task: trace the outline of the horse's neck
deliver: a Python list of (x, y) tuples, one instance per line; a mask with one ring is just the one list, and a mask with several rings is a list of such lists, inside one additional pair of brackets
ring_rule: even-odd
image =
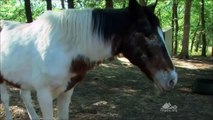
[[(40, 20), (42, 22), (38, 22), (40, 25), (43, 21), (44, 27), (51, 27), (52, 31), (49, 31), (49, 38), (52, 42), (57, 41), (56, 43), (64, 47), (67, 51), (71, 51), (77, 54), (83, 55), (89, 58), (93, 61), (99, 61), (105, 58), (111, 57), (114, 51), (112, 47), (116, 47), (120, 44), (120, 40), (119, 36), (123, 36), (128, 28), (129, 22), (128, 16), (128, 12), (125, 8), (120, 10), (82, 10), (84, 11), (78, 10), (70, 10), (62, 11), (60, 14), (52, 12), (42, 16)], [(46, 29), (49, 30), (49, 28)]]
[(111, 50), (112, 56), (116, 55), (116, 54), (120, 53), (120, 47), (125, 37), (128, 33), (130, 22), (130, 18), (129, 14), (128, 9), (104, 9), (106, 10), (94, 9), (92, 15), (93, 29), (94, 33), (98, 33), (103, 39), (104, 42), (107, 43), (111, 43)]

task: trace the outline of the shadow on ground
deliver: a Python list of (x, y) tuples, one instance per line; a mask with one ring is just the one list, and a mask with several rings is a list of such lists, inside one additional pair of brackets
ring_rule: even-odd
[[(70, 117), (73, 120), (178, 120), (182, 119), (193, 120), (210, 120), (213, 116), (213, 96), (195, 94), (191, 92), (192, 84), (196, 78), (213, 78), (213, 66), (212, 61), (204, 61), (196, 59), (193, 59), (189, 61), (182, 61), (178, 59), (172, 59), (176, 65), (179, 76), (179, 81), (176, 87), (170, 92), (165, 93), (161, 93), (156, 89), (153, 86), (152, 82), (145, 77), (138, 69), (130, 64), (125, 60), (121, 60), (107, 61), (94, 69), (88, 73), (85, 79), (81, 84), (76, 87), (74, 94), (72, 98), (72, 104), (70, 107)], [(11, 89), (11, 106), (10, 108), (13, 114), (14, 120), (20, 120), (29, 119), (22, 101), (20, 99), (17, 89)], [(161, 108), (166, 103), (170, 103), (177, 106), (176, 111), (162, 111)], [(33, 93), (34, 104), (37, 111), (41, 115), (38, 105), (37, 101), (35, 99), (35, 93)], [(4, 119), (4, 114), (2, 105), (0, 105), (0, 119)], [(56, 107), (53, 111), (57, 112)]]

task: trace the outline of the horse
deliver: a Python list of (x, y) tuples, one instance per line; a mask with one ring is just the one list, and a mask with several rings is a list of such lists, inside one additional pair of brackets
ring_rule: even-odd
[(117, 9), (86, 9), (78, 10), (74, 9), (57, 11), (48, 11), (44, 13), (31, 23), (23, 23), (1, 20), (1, 25), (0, 73), (0, 81), (1, 99), (6, 112), (6, 119), (12, 119), (9, 109), (9, 95), (7, 91), (7, 83), (20, 89), (20, 95), (27, 109), (30, 119), (40, 119), (33, 108), (30, 91), (36, 91), (39, 104), (42, 114), (42, 119), (53, 119), (53, 99), (57, 99), (58, 117), (60, 119), (69, 120), (69, 107), (74, 88), (82, 81), (86, 73), (96, 65), (105, 59), (110, 58), (119, 54), (123, 54), (131, 63), (139, 68), (154, 84), (161, 91), (169, 91), (177, 84), (177, 73), (171, 59), (164, 42), (164, 38), (158, 17), (153, 13), (158, 1), (146, 6), (142, 6), (135, 0), (130, 0), (127, 8)]

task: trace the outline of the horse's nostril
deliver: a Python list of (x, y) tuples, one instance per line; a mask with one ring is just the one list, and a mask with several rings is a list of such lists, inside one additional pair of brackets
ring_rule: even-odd
[(168, 85), (170, 86), (168, 87), (173, 87), (175, 83), (173, 79), (171, 80), (170, 80)]

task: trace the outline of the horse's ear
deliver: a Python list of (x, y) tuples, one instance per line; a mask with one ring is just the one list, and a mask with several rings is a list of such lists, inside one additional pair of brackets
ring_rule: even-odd
[(138, 9), (141, 7), (137, 1), (135, 0), (129, 0), (129, 3), (128, 8), (131, 13), (137, 13)]
[(149, 9), (154, 13), (155, 8), (157, 4), (158, 0), (156, 0), (155, 3), (153, 3), (149, 5), (148, 6)]

